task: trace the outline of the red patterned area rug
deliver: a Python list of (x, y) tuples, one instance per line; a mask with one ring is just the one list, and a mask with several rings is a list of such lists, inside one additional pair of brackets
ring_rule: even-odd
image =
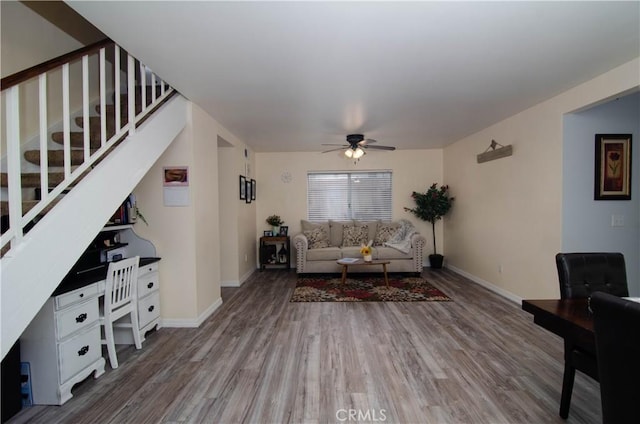
[(370, 277), (360, 276), (356, 278), (347, 278), (344, 285), (341, 282), (341, 277), (328, 277), (302, 277), (298, 278), (295, 289), (289, 302), (369, 302), (384, 301), (395, 302), (432, 301), (452, 301), (449, 297), (420, 277), (389, 276), (389, 285), (387, 289), (383, 277)]

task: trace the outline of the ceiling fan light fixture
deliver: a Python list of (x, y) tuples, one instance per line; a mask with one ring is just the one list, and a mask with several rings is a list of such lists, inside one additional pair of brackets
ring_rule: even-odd
[(353, 151), (353, 158), (356, 159), (357, 159), (363, 156), (364, 154), (364, 150), (363, 150), (359, 147)]
[(354, 155), (354, 151), (350, 148), (348, 149), (346, 149), (344, 153), (347, 158), (352, 158)]

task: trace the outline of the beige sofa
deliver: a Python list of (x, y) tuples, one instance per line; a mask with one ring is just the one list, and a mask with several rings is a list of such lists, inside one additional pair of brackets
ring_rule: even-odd
[[(336, 273), (341, 272), (341, 266), (335, 262), (342, 258), (361, 258), (360, 249), (361, 242), (373, 241), (372, 254), (374, 260), (389, 260), (387, 267), (388, 272), (421, 273), (423, 268), (423, 251), (426, 241), (424, 237), (418, 233), (411, 235), (410, 240), (411, 244), (408, 253), (404, 253), (396, 248), (385, 246), (385, 242), (389, 241), (401, 226), (401, 222), (361, 221), (331, 221), (319, 223), (314, 223), (302, 220), (302, 233), (295, 235), (293, 240), (296, 251), (296, 269), (298, 274), (313, 273)], [(348, 272), (371, 272), (370, 267), (351, 267)]]

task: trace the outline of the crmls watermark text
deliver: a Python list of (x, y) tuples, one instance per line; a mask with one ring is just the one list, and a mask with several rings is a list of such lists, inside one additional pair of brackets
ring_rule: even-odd
[(358, 421), (383, 422), (387, 420), (386, 413), (386, 409), (381, 409), (377, 410), (373, 409), (362, 410), (358, 409), (338, 409), (336, 412), (336, 419), (341, 422), (353, 421), (357, 422)]

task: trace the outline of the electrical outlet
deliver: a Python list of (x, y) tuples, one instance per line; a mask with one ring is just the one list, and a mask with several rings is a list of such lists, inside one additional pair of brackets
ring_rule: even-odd
[(248, 260), (248, 256), (246, 253), (244, 256), (244, 261), (247, 262)]
[(498, 273), (502, 274), (503, 270), (503, 266), (501, 265), (499, 265), (498, 268)]

